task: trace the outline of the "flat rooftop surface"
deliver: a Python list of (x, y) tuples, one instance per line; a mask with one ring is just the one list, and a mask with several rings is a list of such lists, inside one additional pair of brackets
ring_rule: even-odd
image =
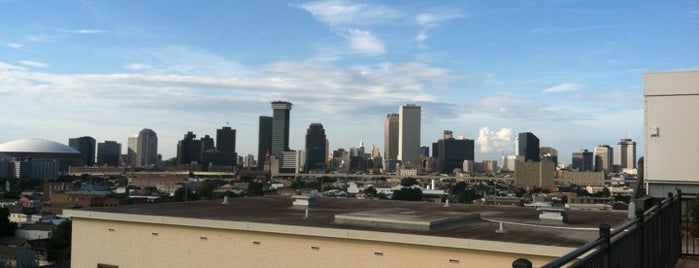
[[(544, 224), (539, 219), (539, 213), (535, 208), (494, 206), (481, 206), (466, 204), (451, 204), (447, 207), (440, 203), (381, 200), (366, 200), (318, 197), (314, 206), (309, 209), (308, 218), (304, 206), (292, 206), (293, 198), (286, 196), (264, 196), (260, 197), (237, 198), (229, 199), (229, 204), (222, 204), (222, 200), (211, 200), (188, 202), (121, 206), (115, 207), (86, 208), (79, 210), (140, 215), (176, 217), (231, 221), (250, 222), (325, 228), (346, 229), (410, 234), (518, 243), (570, 247), (578, 247), (598, 237), (597, 227), (603, 222), (616, 227), (626, 221), (626, 213), (603, 211), (589, 211), (571, 210), (568, 214), (568, 224)], [(443, 218), (447, 215), (480, 215), (481, 219), (472, 219), (454, 228), (439, 228), (431, 230), (415, 230), (339, 223), (335, 222), (335, 215), (361, 215), (370, 217), (378, 211), (394, 211), (394, 216), (388, 215), (383, 217), (395, 217), (396, 211), (408, 215), (404, 219), (408, 220), (435, 221)], [(505, 222), (506, 233), (495, 232), (499, 227), (499, 221)]]

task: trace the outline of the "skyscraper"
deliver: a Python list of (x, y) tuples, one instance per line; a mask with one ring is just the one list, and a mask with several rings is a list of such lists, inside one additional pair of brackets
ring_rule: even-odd
[(266, 159), (267, 152), (271, 154), (272, 132), (272, 126), (273, 118), (268, 116), (260, 116), (259, 119), (258, 145), (258, 169), (263, 169)]
[(629, 139), (621, 139), (617, 144), (617, 153), (614, 159), (614, 164), (618, 166), (621, 169), (636, 169), (636, 142)]
[(395, 160), (398, 156), (399, 128), (399, 114), (395, 113), (391, 113), (386, 115), (384, 130), (384, 157), (386, 160), (391, 159)]
[(137, 161), (138, 139), (138, 135), (136, 135), (128, 138), (127, 147), (127, 156), (126, 154), (127, 161), (126, 165), (133, 167), (137, 167)]
[(81, 158), (85, 165), (90, 166), (94, 165), (95, 163), (96, 140), (94, 138), (87, 136), (76, 138), (69, 138), (69, 146), (74, 149), (78, 150), (82, 156)]
[(309, 172), (314, 171), (325, 171), (326, 163), (326, 154), (327, 150), (326, 148), (327, 140), (324, 129), (322, 124), (318, 123), (311, 123), (307, 131), (306, 137), (305, 150), (306, 157), (305, 166), (305, 170)]
[(157, 142), (157, 135), (153, 130), (145, 128), (139, 132), (137, 140), (136, 161), (136, 167), (157, 167), (158, 163)]
[(216, 141), (216, 149), (222, 152), (236, 152), (236, 130), (227, 126), (217, 130)]
[(414, 104), (407, 104), (400, 107), (399, 112), (399, 129), (398, 160), (402, 160), (403, 167), (410, 168), (419, 168), (421, 163), (420, 159), (421, 125), (421, 107)]
[(517, 143), (518, 156), (523, 157), (523, 161), (528, 162), (540, 162), (540, 143), (538, 138), (533, 133), (529, 132), (522, 132), (524, 133), (519, 133)]
[(581, 171), (592, 171), (593, 169), (593, 153), (589, 151), (586, 149), (580, 149), (580, 150), (572, 153), (572, 168)]
[(545, 147), (540, 147), (540, 157), (541, 161), (553, 162), (556, 166), (558, 163), (558, 151), (556, 148), (543, 146)]
[(272, 133), (271, 154), (281, 158), (281, 152), (289, 150), (289, 140), (290, 118), (290, 112), (292, 105), (291, 103), (283, 101), (275, 101), (271, 103), (273, 111), (272, 126)]
[(595, 171), (604, 171), (605, 173), (609, 173), (613, 171), (613, 163), (612, 165), (613, 158), (613, 150), (611, 146), (607, 145), (599, 145), (595, 148), (594, 157), (595, 167)]
[(236, 152), (236, 130), (226, 126), (220, 129), (217, 129), (216, 141), (216, 145), (215, 149), (211, 148), (208, 148), (206, 137), (202, 139), (204, 146), (204, 150), (206, 158), (215, 165), (230, 166), (234, 166), (242, 162), (238, 162), (238, 156)]
[(462, 138), (454, 139), (451, 131), (445, 130), (443, 135), (443, 139), (438, 140), (436, 144), (437, 171), (441, 173), (452, 173), (455, 168), (463, 169), (463, 162), (466, 160), (474, 161), (474, 140)]
[(106, 141), (102, 143), (98, 143), (97, 148), (97, 162), (99, 165), (118, 166), (119, 164), (119, 160), (121, 153), (121, 145), (115, 141)]
[(196, 135), (190, 131), (184, 135), (184, 138), (178, 142), (177, 149), (177, 156), (178, 164), (182, 165), (187, 164), (199, 163), (201, 160), (203, 151), (202, 144), (200, 140), (196, 140)]

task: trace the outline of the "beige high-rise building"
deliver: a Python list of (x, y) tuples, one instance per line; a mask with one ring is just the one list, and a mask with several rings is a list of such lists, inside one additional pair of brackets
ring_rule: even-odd
[(607, 145), (599, 145), (595, 148), (594, 155), (594, 171), (603, 171), (607, 173), (613, 172), (613, 167), (612, 163), (613, 159), (613, 150), (611, 146)]
[(631, 139), (626, 139), (621, 139), (617, 144), (617, 153), (614, 158), (614, 165), (618, 166), (620, 170), (627, 169), (636, 169), (636, 142)]
[(132, 167), (136, 167), (136, 158), (138, 143), (138, 137), (139, 136), (135, 135), (133, 136), (128, 138), (128, 140), (127, 145), (128, 143), (126, 158), (126, 165), (128, 165)]
[(399, 112), (399, 123), (398, 160), (401, 160), (403, 168), (415, 169), (419, 169), (421, 163), (420, 159), (421, 125), (421, 107), (414, 104), (407, 104), (400, 107)]
[(391, 113), (386, 116), (384, 128), (384, 159), (391, 159), (395, 160), (398, 156), (399, 118), (399, 114), (395, 113)]

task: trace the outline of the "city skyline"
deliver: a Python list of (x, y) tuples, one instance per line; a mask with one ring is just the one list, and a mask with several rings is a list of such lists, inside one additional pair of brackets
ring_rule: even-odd
[(92, 136), (98, 141), (118, 141), (126, 151), (129, 137), (146, 127), (158, 133), (158, 148), (164, 159), (176, 156), (176, 144), (187, 131), (210, 136), (223, 125), (237, 130), (237, 150), (241, 155), (256, 154), (259, 115), (270, 115), (269, 102), (281, 99), (294, 104), (290, 125), (289, 149), (302, 149), (308, 124), (323, 123), (331, 148), (349, 148), (361, 141), (383, 149), (385, 115), (410, 102), (422, 106), (421, 145), (428, 145), (446, 130), (476, 141), (476, 160), (499, 159), (500, 154), (514, 154), (516, 132), (534, 132), (544, 146), (557, 147), (562, 163), (578, 148), (594, 149), (597, 144), (613, 144), (621, 138), (630, 138), (638, 143), (637, 157), (643, 156), (642, 74), (649, 71), (699, 69), (699, 35), (699, 2), (677, 1), (668, 3), (604, 2), (589, 1), (545, 3), (476, 2), (448, 1), (437, 3), (409, 2), (397, 5), (387, 1), (309, 1), (246, 3), (208, 1), (204, 3), (135, 2), (131, 3), (99, 2), (51, 2), (38, 5), (30, 1), (2, 1), (0, 13), (5, 19), (0, 40), (0, 102), (6, 113), (0, 121), (0, 143), (25, 138), (37, 138), (66, 143), (71, 137)]

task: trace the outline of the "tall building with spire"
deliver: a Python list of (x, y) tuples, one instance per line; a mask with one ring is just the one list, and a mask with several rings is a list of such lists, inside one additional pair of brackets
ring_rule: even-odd
[(158, 142), (156, 133), (150, 129), (145, 128), (139, 132), (137, 140), (136, 163), (136, 167), (157, 167), (158, 163), (158, 155), (157, 150)]
[(305, 170), (309, 172), (314, 171), (325, 171), (326, 165), (327, 150), (326, 146), (327, 144), (327, 140), (323, 126), (321, 123), (311, 123), (307, 131), (306, 137), (305, 150), (306, 157), (305, 166)]
[(272, 131), (271, 154), (281, 158), (282, 152), (289, 151), (289, 146), (290, 112), (292, 105), (291, 103), (283, 101), (275, 101), (271, 103), (273, 111), (272, 124)]
[(421, 165), (420, 157), (421, 127), (421, 107), (414, 104), (407, 104), (399, 107), (399, 121), (398, 154), (397, 158), (401, 161), (404, 168), (419, 169)]

